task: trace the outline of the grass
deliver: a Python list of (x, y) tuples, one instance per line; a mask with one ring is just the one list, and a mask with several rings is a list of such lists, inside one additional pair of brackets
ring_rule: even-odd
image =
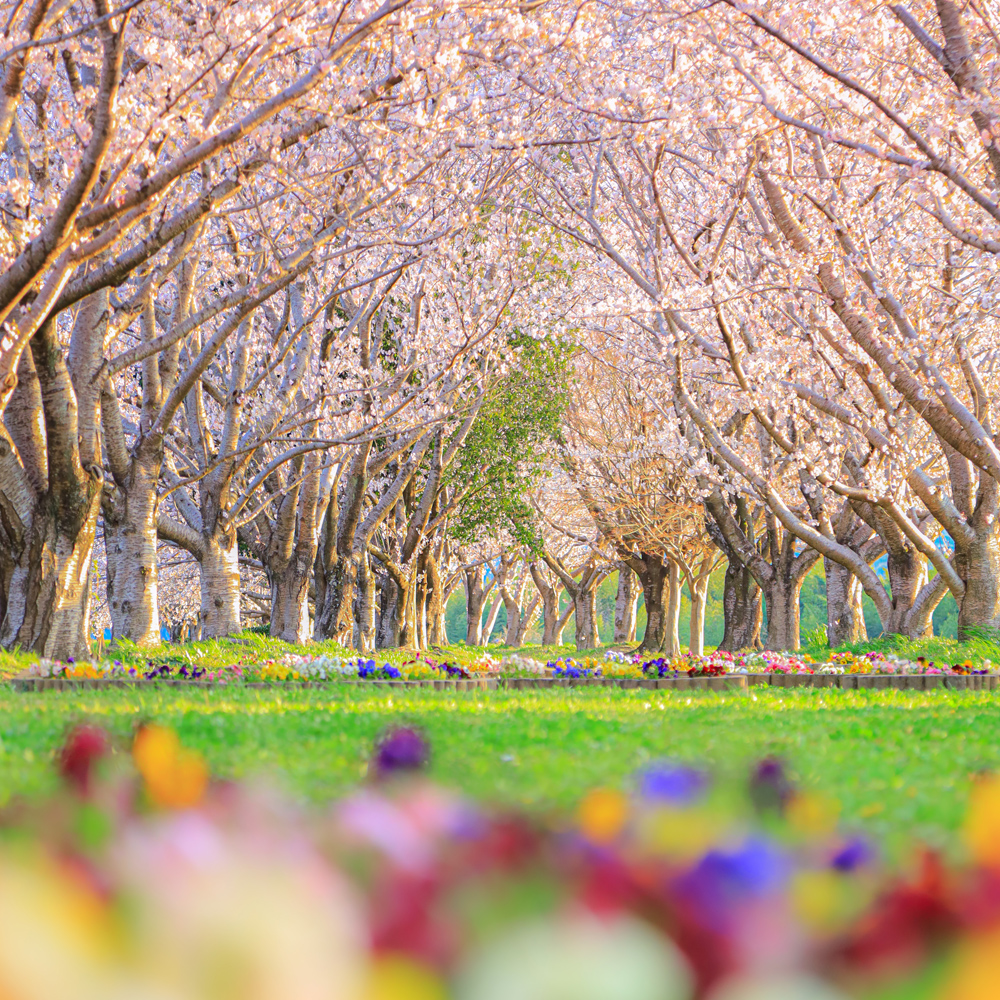
[(329, 690), (172, 689), (21, 693), (0, 685), (0, 800), (52, 786), (51, 756), (69, 723), (84, 717), (98, 720), (124, 741), (137, 719), (154, 719), (175, 726), (185, 743), (203, 752), (217, 775), (238, 778), (264, 774), (302, 800), (321, 802), (361, 781), (373, 740), (388, 724), (404, 722), (421, 726), (432, 740), (434, 776), (472, 796), (542, 808), (571, 808), (584, 791), (599, 784), (626, 788), (634, 771), (655, 758), (672, 757), (709, 764), (718, 770), (741, 774), (764, 753), (781, 753), (803, 785), (839, 801), (846, 826), (870, 831), (895, 851), (912, 837), (946, 848), (956, 842), (970, 776), (979, 769), (1000, 767), (1000, 695), (973, 692), (759, 691), (749, 695), (687, 695), (677, 692), (601, 689), (451, 693), (421, 689), (333, 688)]
[[(176, 727), (186, 743), (203, 751), (217, 775), (238, 778), (264, 774), (303, 800), (321, 802), (361, 781), (376, 734), (392, 723), (418, 724), (429, 734), (434, 750), (433, 773), (442, 781), (477, 797), (545, 808), (571, 808), (583, 792), (599, 784), (624, 787), (642, 764), (666, 756), (707, 763), (718, 770), (744, 774), (752, 761), (770, 752), (785, 756), (800, 782), (840, 802), (845, 824), (872, 832), (895, 850), (912, 837), (946, 848), (956, 843), (970, 776), (979, 769), (1000, 769), (1000, 694), (965, 692), (774, 691), (758, 689), (748, 695), (687, 695), (677, 692), (590, 690), (455, 693), (346, 687), (323, 690), (169, 689), (18, 693), (0, 683), (0, 803), (15, 794), (42, 790), (53, 783), (52, 754), (72, 720), (95, 718), (124, 740), (138, 719), (156, 719)], [(231, 639), (174, 645), (147, 652), (125, 644), (104, 653), (127, 662), (172, 661), (213, 667), (276, 657), (296, 648), (252, 631)], [(968, 641), (891, 637), (849, 647), (858, 654), (873, 649), (942, 662), (1000, 660), (996, 638), (985, 634)], [(516, 653), (544, 661), (567, 655), (601, 654), (606, 647), (578, 653), (570, 646), (525, 646)], [(22, 654), (0, 654), (0, 677), (10, 677), (33, 659)], [(465, 663), (483, 650), (456, 644), (430, 653)], [(379, 650), (377, 660), (398, 664), (414, 655), (409, 650)], [(348, 652), (330, 643), (308, 646), (309, 651)], [(802, 651), (820, 660), (830, 650), (811, 645)], [(494, 656), (516, 651), (491, 646)]]

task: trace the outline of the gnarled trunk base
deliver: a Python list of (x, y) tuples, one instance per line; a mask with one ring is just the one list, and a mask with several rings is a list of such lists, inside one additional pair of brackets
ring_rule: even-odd
[(20, 552), (13, 553), (4, 619), (0, 627), (0, 647), (7, 650), (18, 648), (51, 659), (63, 661), (89, 659), (90, 602), (89, 574), (95, 536), (101, 484), (96, 478), (79, 498), (75, 517), (63, 520), (46, 500), (35, 509)]

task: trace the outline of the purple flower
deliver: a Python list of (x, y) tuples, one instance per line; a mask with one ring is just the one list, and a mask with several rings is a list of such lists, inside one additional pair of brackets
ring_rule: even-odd
[(377, 777), (385, 777), (401, 772), (416, 771), (425, 767), (429, 759), (429, 747), (423, 736), (412, 728), (401, 727), (392, 730), (380, 739), (376, 745), (373, 763)]
[(781, 813), (794, 793), (793, 787), (781, 760), (775, 757), (767, 757), (758, 764), (750, 780), (750, 797), (759, 812), (774, 810)]
[(835, 854), (830, 863), (832, 868), (839, 872), (848, 873), (866, 865), (873, 859), (873, 851), (869, 844), (861, 838), (856, 838), (850, 841)]

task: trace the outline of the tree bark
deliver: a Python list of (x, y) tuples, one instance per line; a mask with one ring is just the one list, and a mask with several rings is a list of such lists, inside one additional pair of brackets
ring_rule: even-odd
[(1000, 628), (1000, 546), (995, 522), (989, 530), (977, 532), (973, 543), (956, 547), (955, 562), (956, 568), (965, 585), (965, 592), (959, 605), (958, 626), (958, 640), (963, 641), (974, 637), (974, 629), (981, 628), (995, 630)]
[(704, 655), (704, 631), (709, 577), (705, 575), (697, 577), (691, 594), (689, 651), (696, 655)]
[(444, 614), (447, 599), (443, 593), (444, 583), (441, 577), (437, 558), (433, 551), (428, 550), (426, 558), (425, 567), (427, 585), (426, 602), (427, 630), (427, 646), (434, 646), (447, 642)]
[(564, 645), (564, 631), (570, 617), (574, 611), (574, 606), (571, 600), (564, 611), (557, 618), (554, 624), (554, 634), (552, 644), (558, 646)]
[(664, 649), (667, 641), (667, 616), (664, 604), (664, 586), (667, 581), (668, 571), (659, 557), (644, 553), (640, 558), (633, 557), (631, 564), (641, 584), (647, 617), (645, 633), (639, 648), (640, 652), (659, 652)]
[(142, 647), (161, 643), (158, 598), (157, 535), (159, 456), (155, 462), (145, 463), (137, 455), (131, 463), (125, 481), (117, 484), (109, 499), (103, 505), (103, 514), (107, 571), (107, 595), (113, 643), (124, 637)]
[(483, 587), (483, 577), (484, 571), (481, 565), (466, 568), (464, 573), (466, 597), (467, 618), (466, 645), (471, 646), (481, 646), (483, 641), (483, 612), (486, 600), (493, 586), (493, 581), (487, 586)]
[(204, 549), (200, 565), (201, 606), (199, 615), (200, 635), (202, 639), (221, 638), (241, 631), (240, 604), (240, 585), (237, 540), (234, 532), (220, 533), (203, 536)]
[(582, 585), (573, 599), (575, 622), (575, 643), (578, 651), (594, 649), (598, 644), (598, 636), (596, 620), (596, 576), (594, 580), (588, 580), (586, 586)]
[(399, 593), (396, 609), (399, 616), (398, 629), (399, 643), (400, 647), (416, 647), (416, 589), (413, 577), (403, 575), (397, 581), (397, 586)]
[(615, 621), (613, 637), (614, 643), (626, 643), (635, 641), (636, 633), (636, 612), (639, 593), (634, 572), (627, 564), (621, 562), (618, 566), (619, 573), (615, 607)]
[(309, 576), (298, 573), (294, 565), (290, 564), (285, 569), (271, 575), (271, 605), (269, 623), (269, 636), (295, 644), (306, 644), (310, 639), (308, 604)]
[(800, 609), (799, 600), (803, 579), (803, 575), (787, 571), (781, 572), (785, 568), (779, 564), (771, 581), (764, 591), (764, 597), (767, 614), (767, 632), (765, 648), (771, 650), (796, 650), (800, 648)]
[(723, 597), (724, 633), (718, 649), (729, 652), (761, 648), (760, 636), (763, 619), (762, 593), (751, 572), (735, 558), (729, 558), (725, 574)]
[(543, 623), (542, 646), (548, 646), (556, 644), (558, 622), (559, 618), (559, 596), (558, 589), (547, 581), (543, 572), (536, 563), (532, 562), (529, 567), (534, 582), (542, 603)]
[(42, 503), (34, 511), (20, 551), (14, 555), (5, 616), (0, 631), (0, 647), (9, 651), (17, 648), (59, 661), (89, 659), (90, 604), (89, 577), (100, 497), (100, 482), (98, 478), (84, 487), (76, 501), (65, 505), (62, 509)]
[(0, 434), (0, 461), (15, 482), (0, 481), (0, 538), (8, 549), (0, 566), (5, 578), (6, 606), (0, 629), (0, 648), (20, 648), (54, 660), (89, 658), (89, 576), (101, 493), (103, 485), (96, 418), (99, 391), (92, 388), (93, 355), (78, 346), (83, 340), (91, 348), (100, 337), (106, 317), (81, 308), (70, 345), (78, 350), (72, 378), (52, 319), (46, 321), (30, 341), (31, 361), (37, 377), (37, 399), (41, 400), (44, 429), (44, 462), (37, 456), (46, 479), (33, 490), (22, 479), (32, 473), (19, 467), (7, 436)]
[(867, 641), (867, 633), (862, 604), (863, 591), (860, 580), (845, 567), (825, 557), (824, 563), (827, 603), (827, 643), (831, 647)]
[(680, 655), (681, 650), (679, 635), (679, 622), (682, 590), (680, 567), (672, 559), (667, 566), (667, 580), (666, 584), (667, 596), (664, 617), (664, 641), (661, 650), (671, 657)]
[(527, 573), (522, 566), (514, 585), (510, 586), (506, 577), (500, 584), (500, 593), (503, 600), (507, 616), (507, 626), (505, 640), (505, 645), (509, 647), (517, 647), (523, 643), (523, 638), (528, 626), (528, 620), (533, 615), (537, 602), (533, 603), (527, 615), (524, 614), (524, 595), (528, 577)]
[(525, 611), (521, 615), (512, 643), (508, 634), (508, 644), (518, 648), (524, 645), (528, 631), (534, 621), (540, 601), (540, 597), (536, 596)]
[(502, 596), (496, 593), (490, 606), (482, 631), (482, 638), (481, 645), (488, 646), (492, 638), (492, 636), (500, 610), (503, 606)]
[(363, 653), (369, 653), (375, 648), (376, 634), (375, 607), (375, 594), (376, 584), (367, 555), (363, 555), (358, 565), (357, 584), (358, 648)]
[(394, 648), (400, 645), (398, 609), (400, 593), (399, 588), (392, 576), (387, 575), (382, 584), (379, 602), (380, 606), (376, 644), (377, 648)]
[(577, 650), (592, 649), (597, 645), (596, 618), (596, 587), (604, 576), (604, 572), (598, 568), (592, 558), (579, 570), (580, 576), (579, 582), (565, 567), (559, 559), (543, 552), (543, 557), (551, 570), (559, 577), (571, 599), (575, 621), (575, 643)]

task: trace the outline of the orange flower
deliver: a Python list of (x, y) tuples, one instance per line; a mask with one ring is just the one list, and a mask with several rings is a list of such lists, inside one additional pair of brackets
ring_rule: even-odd
[(620, 792), (607, 789), (596, 789), (587, 794), (579, 805), (579, 822), (582, 831), (587, 838), (598, 844), (610, 843), (621, 833), (628, 819), (628, 799)]
[(201, 755), (182, 747), (177, 734), (171, 729), (155, 724), (141, 727), (133, 745), (133, 759), (144, 780), (149, 797), (158, 806), (182, 809), (196, 806), (204, 795), (208, 780), (208, 768)]

